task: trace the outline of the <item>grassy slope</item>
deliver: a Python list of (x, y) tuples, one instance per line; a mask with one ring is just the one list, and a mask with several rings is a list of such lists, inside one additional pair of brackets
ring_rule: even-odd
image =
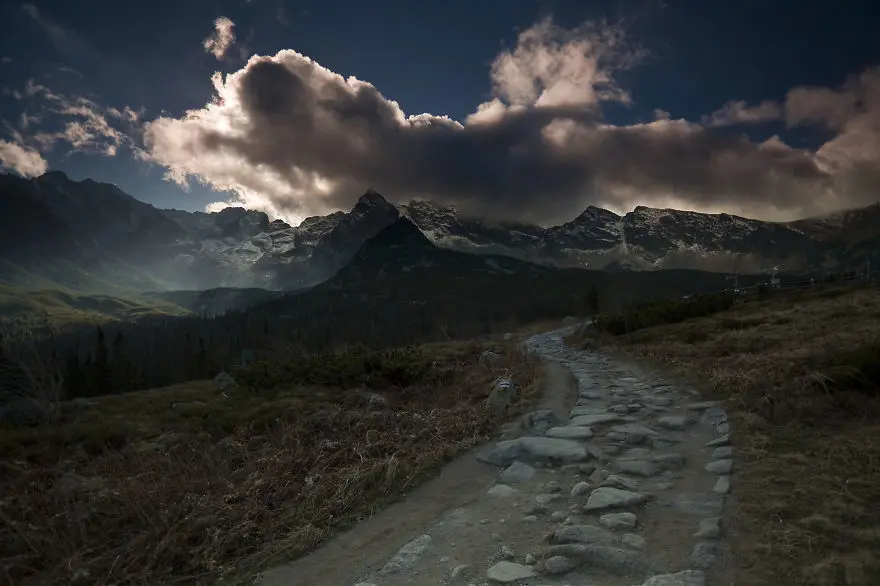
[(597, 336), (579, 342), (645, 359), (672, 369), (702, 386), (708, 395), (726, 400), (732, 419), (738, 471), (734, 477), (733, 540), (738, 571), (735, 584), (818, 586), (846, 585), (863, 586), (880, 584), (880, 403), (880, 290), (863, 285), (855, 287), (832, 287), (800, 293), (777, 293), (763, 299), (744, 300), (730, 311), (674, 324), (649, 328), (624, 336)]
[[(484, 439), (511, 413), (493, 413), (483, 405), (495, 376), (508, 372), (524, 391), (513, 411), (524, 409), (538, 391), (538, 369), (511, 345), (497, 339), (483, 342), (432, 344), (413, 350), (333, 362), (344, 386), (330, 386), (323, 363), (303, 377), (324, 383), (305, 386), (290, 383), (270, 390), (236, 389), (222, 393), (209, 380), (97, 400), (90, 405), (66, 405), (59, 422), (32, 428), (0, 428), (0, 543), (4, 543), (0, 557), (10, 580), (17, 584), (214, 584), (221, 576), (236, 584), (252, 582), (255, 569), (303, 554), (333, 534), (402, 494), (437, 466)], [(352, 389), (357, 379), (384, 396), (385, 408), (369, 409)], [(488, 346), (503, 351), (503, 362), (492, 370), (478, 363), (480, 354)]]
[(148, 300), (133, 298), (81, 293), (65, 289), (28, 290), (0, 284), (0, 325), (10, 325), (14, 323), (25, 326), (29, 324), (56, 327), (63, 327), (81, 324), (102, 323), (114, 320), (134, 319), (151, 315), (182, 315), (188, 313), (184, 308), (170, 302), (157, 299)]

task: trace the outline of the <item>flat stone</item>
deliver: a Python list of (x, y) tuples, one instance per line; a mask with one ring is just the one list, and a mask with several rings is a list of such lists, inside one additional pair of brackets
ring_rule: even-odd
[(537, 522), (538, 518), (536, 515), (526, 515), (521, 518), (521, 522), (527, 524), (529, 524)]
[(639, 535), (630, 533), (626, 533), (621, 536), (620, 539), (621, 544), (631, 548), (639, 551), (643, 550), (647, 547), (647, 543), (645, 539)]
[(605, 407), (589, 406), (576, 406), (570, 410), (569, 417), (573, 417), (589, 415), (607, 415), (609, 410)]
[(636, 526), (637, 518), (635, 514), (627, 512), (622, 512), (618, 513), (608, 513), (600, 516), (599, 523), (604, 527), (611, 530), (620, 529), (630, 529)]
[(650, 399), (650, 403), (655, 406), (663, 407), (667, 407), (673, 404), (673, 400), (668, 397), (655, 397)]
[(650, 577), (641, 584), (636, 586), (706, 586), (706, 578), (703, 572), (695, 570), (686, 570), (681, 572), (657, 575)]
[(686, 406), (689, 410), (702, 411), (714, 407), (719, 406), (719, 401), (706, 401), (702, 402), (692, 403)]
[(627, 507), (644, 504), (648, 500), (647, 496), (643, 494), (610, 487), (600, 487), (593, 490), (584, 509), (586, 512), (595, 511), (612, 508)]
[(611, 413), (606, 413), (602, 414), (589, 414), (577, 416), (573, 416), (571, 420), (568, 423), (569, 426), (586, 426), (588, 427), (608, 423), (614, 423), (626, 421), (623, 416)]
[(558, 527), (551, 535), (550, 542), (560, 544), (572, 543), (595, 544), (610, 544), (614, 542), (614, 535), (609, 531), (601, 527), (593, 525), (575, 524)]
[(600, 487), (611, 487), (631, 491), (638, 491), (640, 484), (638, 480), (633, 479), (623, 476), (611, 474), (600, 483)]
[(717, 425), (727, 421), (727, 414), (724, 408), (719, 406), (714, 406), (705, 410), (700, 419), (701, 423), (708, 425)]
[(534, 477), (536, 470), (530, 465), (517, 461), (515, 461), (501, 473), (500, 478), (501, 481), (507, 484), (514, 484), (527, 481)]
[(687, 417), (680, 415), (671, 415), (667, 416), (664, 416), (657, 418), (657, 424), (661, 427), (672, 430), (682, 430), (686, 428), (688, 424), (688, 420)]
[(674, 452), (663, 454), (659, 454), (651, 458), (652, 462), (661, 466), (665, 470), (673, 470), (682, 468), (685, 464), (684, 455)]
[(487, 492), (488, 496), (498, 498), (508, 498), (516, 495), (519, 491), (515, 488), (502, 484), (498, 484), (491, 487)]
[(722, 446), (714, 449), (711, 458), (713, 460), (728, 459), (733, 456), (733, 448), (729, 446)]
[(569, 572), (576, 568), (578, 564), (570, 558), (565, 556), (552, 556), (544, 560), (543, 565), (543, 571), (548, 574), (555, 575), (561, 575)]
[(722, 460), (716, 460), (706, 464), (705, 469), (706, 471), (718, 474), (730, 474), (732, 470), (733, 464), (733, 459), (724, 459)]
[(580, 397), (589, 400), (600, 400), (604, 397), (602, 394), (594, 391), (586, 391), (580, 393)]
[(659, 434), (655, 430), (638, 424), (622, 424), (620, 425), (616, 425), (611, 428), (611, 433), (624, 434), (626, 443), (634, 445), (640, 444), (650, 437), (655, 437)]
[(713, 492), (717, 494), (728, 494), (730, 491), (730, 475), (720, 475), (717, 479), (715, 484), (713, 488)]
[(648, 569), (649, 563), (643, 554), (639, 552), (612, 546), (575, 543), (572, 544), (554, 545), (546, 549), (546, 555), (561, 555), (580, 560), (591, 567), (623, 574), (627, 574), (635, 572), (642, 572)]
[(418, 537), (401, 547), (395, 555), (381, 568), (380, 573), (384, 575), (403, 572), (410, 569), (415, 566), (426, 550), (432, 545), (432, 537), (426, 534)]
[(543, 434), (549, 429), (559, 424), (560, 421), (553, 411), (548, 409), (534, 411), (526, 414), (522, 418), (523, 427), (532, 431), (538, 434)]
[(593, 432), (591, 428), (586, 426), (559, 426), (548, 429), (545, 434), (546, 437), (554, 438), (573, 439), (588, 439), (593, 437)]
[(729, 435), (723, 435), (706, 443), (705, 446), (708, 447), (712, 447), (723, 446), (729, 444), (730, 440)]
[(525, 565), (507, 561), (501, 561), (491, 566), (487, 571), (487, 578), (496, 582), (503, 583), (509, 583), (534, 577), (538, 575), (532, 567)]
[(714, 539), (720, 536), (721, 532), (721, 517), (710, 517), (700, 521), (698, 529), (693, 536), (698, 539)]
[(477, 459), (484, 462), (498, 466), (507, 466), (518, 459), (529, 462), (543, 462), (560, 464), (580, 462), (588, 458), (587, 450), (583, 445), (573, 440), (543, 437), (521, 437), (516, 439), (499, 442), (489, 450), (478, 455)]
[(661, 470), (661, 466), (651, 461), (634, 459), (624, 459), (616, 460), (613, 467), (617, 472), (633, 474), (644, 477), (649, 477), (658, 474)]

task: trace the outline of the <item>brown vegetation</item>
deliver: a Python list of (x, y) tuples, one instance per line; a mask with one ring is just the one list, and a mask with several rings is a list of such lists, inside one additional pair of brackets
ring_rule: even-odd
[[(0, 584), (197, 584), (246, 582), (256, 569), (304, 554), (337, 531), (365, 517), (403, 493), (443, 462), (487, 439), (496, 427), (530, 402), (538, 390), (538, 368), (511, 344), (494, 341), (435, 344), (397, 352), (374, 353), (365, 361), (363, 348), (351, 367), (344, 352), (336, 359), (346, 377), (337, 384), (302, 368), (288, 373), (300, 377), (277, 385), (279, 373), (263, 365), (251, 384), (223, 391), (207, 381), (64, 404), (58, 420), (35, 427), (0, 427), (0, 564)], [(509, 412), (493, 411), (484, 404), (494, 378), (509, 375), (523, 391)], [(486, 347), (501, 351), (501, 362), (491, 368), (479, 362)], [(359, 375), (369, 370), (368, 385), (349, 386)]]
[(776, 292), (738, 302), (732, 309), (709, 316), (643, 329), (628, 335), (591, 335), (575, 342), (646, 359), (689, 378), (713, 397), (725, 399), (732, 418), (733, 440), (737, 456), (731, 524), (737, 575), (731, 583), (763, 585), (865, 586), (880, 584), (880, 365), (880, 293), (874, 285), (830, 287), (798, 292)]

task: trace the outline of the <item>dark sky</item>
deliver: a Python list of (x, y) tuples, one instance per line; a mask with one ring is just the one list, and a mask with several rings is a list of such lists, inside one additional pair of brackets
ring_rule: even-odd
[[(605, 2), (503, 0), (416, 2), (411, 0), (165, 1), (132, 5), (102, 0), (5, 2), (0, 9), (0, 120), (0, 164), (25, 176), (60, 168), (72, 177), (111, 182), (140, 199), (164, 208), (201, 209), (213, 202), (234, 201), (292, 219), (349, 206), (370, 185), (394, 200), (430, 198), (493, 215), (549, 222), (568, 219), (590, 203), (625, 212), (637, 205), (680, 207), (781, 219), (880, 201), (880, 7), (870, 0), (843, 0), (839, 2), (659, 0)], [(234, 75), (211, 82), (214, 71)], [(484, 115), (469, 119), (483, 103)]]

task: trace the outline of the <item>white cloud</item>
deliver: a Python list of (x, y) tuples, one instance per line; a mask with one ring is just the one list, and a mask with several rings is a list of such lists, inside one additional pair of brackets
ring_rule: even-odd
[(39, 152), (28, 148), (19, 144), (0, 139), (0, 167), (13, 171), (24, 177), (31, 177), (38, 176), (46, 172), (48, 165)]
[(782, 119), (782, 108), (775, 102), (767, 100), (751, 107), (744, 101), (730, 101), (721, 108), (703, 119), (703, 123), (709, 126), (724, 126), (760, 123)]
[(230, 47), (234, 44), (236, 39), (234, 31), (235, 25), (233, 21), (227, 17), (221, 16), (214, 20), (214, 32), (207, 38), (202, 43), (205, 50), (213, 55), (217, 60), (222, 60)]

